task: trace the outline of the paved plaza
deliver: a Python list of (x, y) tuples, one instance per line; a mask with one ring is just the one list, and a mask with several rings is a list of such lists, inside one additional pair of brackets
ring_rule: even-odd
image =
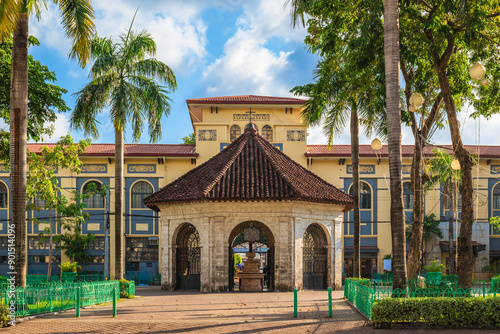
[[(5, 328), (1, 332), (26, 334), (37, 333), (121, 333), (288, 333), (375, 333), (379, 334), (404, 332), (411, 333), (451, 333), (451, 330), (376, 330), (366, 324), (365, 319), (342, 299), (343, 291), (333, 292), (333, 317), (328, 319), (327, 293), (318, 291), (298, 292), (298, 319), (293, 319), (293, 293), (233, 293), (165, 292), (156, 287), (138, 287), (136, 293), (139, 297), (118, 302), (118, 318), (112, 318), (112, 304), (83, 309), (80, 318), (76, 319), (74, 310), (64, 312), (57, 314), (38, 317), (20, 322), (14, 327)], [(478, 330), (471, 331), (459, 330), (464, 333), (498, 333), (498, 331)]]

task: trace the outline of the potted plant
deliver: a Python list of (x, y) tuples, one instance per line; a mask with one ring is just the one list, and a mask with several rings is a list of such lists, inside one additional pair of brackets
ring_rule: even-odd
[(61, 268), (62, 276), (63, 280), (66, 281), (75, 281), (76, 279), (78, 269), (79, 270), (81, 270), (81, 266), (76, 262), (65, 262), (58, 266)]
[(440, 261), (436, 259), (435, 261), (430, 261), (430, 264), (424, 266), (424, 270), (426, 270), (427, 274), (427, 280), (429, 284), (437, 284), (440, 282), (442, 275), (442, 271), (446, 268), (444, 264), (440, 263)]

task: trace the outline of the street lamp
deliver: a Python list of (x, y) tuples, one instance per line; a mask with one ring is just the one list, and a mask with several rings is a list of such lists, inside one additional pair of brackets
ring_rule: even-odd
[(376, 151), (380, 151), (382, 149), (383, 145), (380, 139), (379, 138), (375, 138), (371, 143), (371, 148)]
[(479, 80), (483, 78), (486, 73), (486, 69), (485, 68), (480, 62), (477, 62), (470, 68), (469, 73), (470, 77), (474, 80)]
[(423, 103), (423, 98), (421, 94), (417, 93), (413, 93), (410, 98), (409, 101), (410, 105), (408, 109), (411, 112), (415, 112), (419, 106), (420, 107)]

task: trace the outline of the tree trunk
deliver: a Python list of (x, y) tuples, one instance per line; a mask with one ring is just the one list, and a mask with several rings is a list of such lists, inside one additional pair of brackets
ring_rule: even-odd
[[(473, 183), (472, 172), (473, 160), (469, 153), (465, 148), (462, 141), (458, 123), (456, 111), (450, 88), (445, 66), (441, 63), (435, 61), (437, 69), (439, 81), (446, 109), (454, 151), (456, 157), (460, 163), (462, 175), (462, 220), (458, 240), (458, 255), (457, 272), (459, 276), (459, 285), (463, 288), (471, 288), (472, 284), (472, 273), (474, 262), (472, 247), (473, 204)], [(449, 40), (448, 43), (453, 43), (453, 40)]]
[(450, 201), (449, 224), (449, 274), (453, 276), (455, 271), (454, 258), (454, 220), (456, 209), (456, 200), (455, 196), (456, 186), (456, 181), (450, 178), (452, 185), (452, 189), (453, 190), (449, 191), (450, 195), (449, 197)]
[(423, 187), (421, 171), (421, 163), (423, 143), (421, 139), (415, 136), (415, 143), (412, 163), (411, 176), (412, 192), (413, 190), (414, 199), (412, 223), (412, 235), (410, 243), (408, 258), (408, 279), (417, 279), (419, 272), (422, 252), (421, 248), (421, 244), (423, 229), (424, 213), (423, 192)]
[(51, 282), (50, 281), (51, 277), (52, 257), (52, 249), (53, 237), (53, 233), (52, 229), (53, 227), (52, 220), (53, 214), (52, 209), (51, 207), (50, 213), (49, 226), (50, 230), (49, 235), (49, 257), (47, 275), (47, 281)]
[(123, 236), (123, 176), (124, 154), (124, 144), (123, 131), (115, 128), (115, 279), (119, 279), (123, 278), (124, 271)]
[(406, 250), (404, 213), (402, 191), (401, 150), (401, 123), (400, 100), (400, 80), (399, 51), (398, 2), (395, 0), (384, 0), (384, 48), (385, 64), (387, 119), (388, 145), (390, 176), (391, 210), (391, 223), (393, 275), (393, 288), (405, 289), (407, 284), (406, 277)]
[(9, 267), (9, 272), (13, 272), (16, 278), (16, 286), (26, 286), (27, 261), (26, 235), (26, 187), (27, 119), (28, 91), (28, 14), (20, 13), (13, 37), (12, 66), (11, 64), (10, 119), (10, 169), (11, 191), (11, 202), (10, 209), (12, 221), (10, 225), (14, 225), (15, 239), (15, 263), (13, 267)]
[(359, 171), (359, 135), (358, 114), (356, 105), (354, 103), (351, 110), (351, 122), (350, 126), (351, 136), (351, 149), (352, 169), (353, 185), (352, 183), (354, 201), (353, 224), (354, 229), (353, 238), (353, 277), (360, 277), (361, 272), (360, 270), (361, 266), (360, 255), (360, 194)]

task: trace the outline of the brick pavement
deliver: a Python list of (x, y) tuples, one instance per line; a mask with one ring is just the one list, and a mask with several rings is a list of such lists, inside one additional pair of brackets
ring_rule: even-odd
[[(24, 321), (1, 331), (7, 333), (80, 333), (84, 334), (97, 333), (266, 333), (350, 333), (374, 333), (378, 334), (393, 333), (451, 333), (451, 330), (376, 330), (366, 324), (365, 319), (342, 299), (342, 291), (334, 292), (333, 309), (333, 318), (328, 318), (327, 293), (318, 291), (298, 292), (298, 319), (293, 319), (293, 293), (206, 293), (184, 292), (164, 292), (155, 287), (138, 287), (136, 293), (141, 296), (134, 299), (118, 301), (118, 318), (112, 318), (112, 305), (106, 305), (81, 310), (81, 318), (76, 319), (74, 310)], [(499, 331), (478, 330), (461, 332), (487, 334)]]

